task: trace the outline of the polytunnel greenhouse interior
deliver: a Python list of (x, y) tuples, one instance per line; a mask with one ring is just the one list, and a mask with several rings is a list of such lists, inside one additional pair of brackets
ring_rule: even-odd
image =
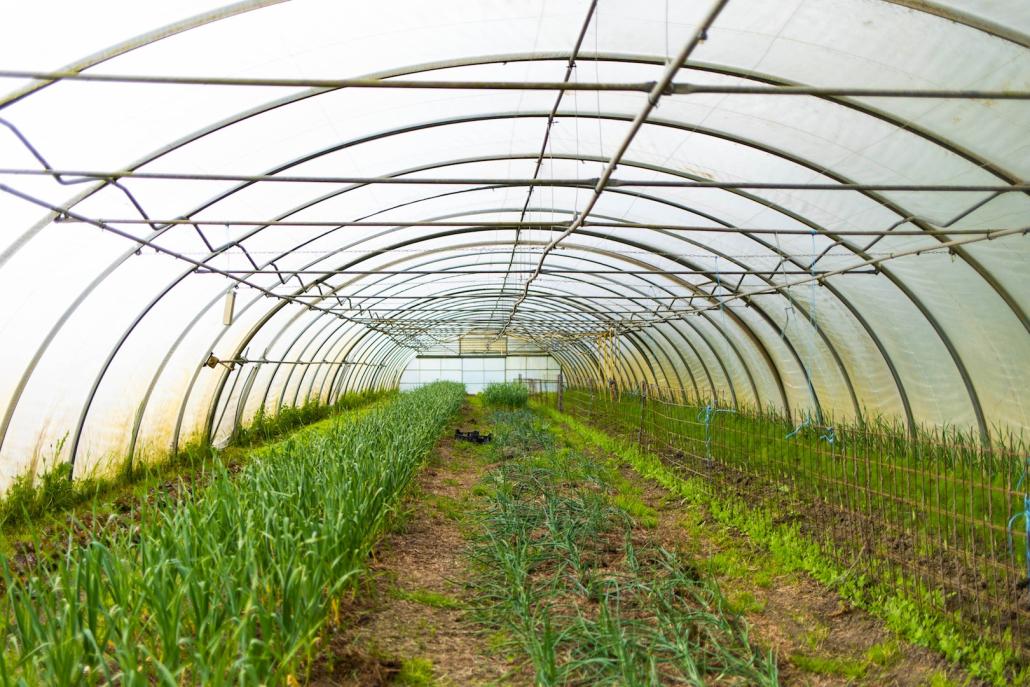
[(915, 687), (1030, 685), (1030, 67), (1030, 5), (1024, 0), (459, 0), (441, 2), (41, 0), (3, 5), (0, 51), (0, 685), (891, 685)]

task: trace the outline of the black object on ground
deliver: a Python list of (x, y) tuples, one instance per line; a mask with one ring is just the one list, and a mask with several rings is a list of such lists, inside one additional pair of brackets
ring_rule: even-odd
[(455, 429), (455, 439), (467, 441), (478, 444), (490, 443), (493, 437), (489, 434), (482, 434), (477, 430), (473, 430), (469, 432), (464, 432), (459, 429)]

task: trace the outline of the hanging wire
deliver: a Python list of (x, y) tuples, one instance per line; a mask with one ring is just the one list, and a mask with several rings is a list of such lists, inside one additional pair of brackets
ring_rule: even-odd
[[(817, 282), (812, 280), (810, 288), (810, 297), (809, 320), (812, 327), (816, 327), (815, 319), (816, 309), (816, 296)], [(816, 250), (816, 233), (814, 228), (811, 234), (811, 250), (814, 254)], [(814, 262), (809, 267), (810, 276), (815, 277)]]

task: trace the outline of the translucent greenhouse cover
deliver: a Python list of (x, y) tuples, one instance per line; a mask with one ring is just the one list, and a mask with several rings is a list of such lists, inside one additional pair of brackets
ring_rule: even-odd
[(601, 347), (616, 346), (618, 384), (628, 387), (644, 382), (684, 389), (698, 399), (845, 418), (884, 416), (904, 422), (969, 428), (983, 435), (1024, 429), (1030, 421), (1030, 300), (1027, 178), (1030, 173), (1030, 4), (1023, 0), (732, 0), (353, 2), (318, 0), (215, 2), (5, 2), (0, 33), (0, 335), (0, 485), (55, 460), (72, 461), (77, 476), (132, 455), (144, 460), (197, 440), (222, 440), (257, 412), (368, 388), (394, 387), (418, 353), (471, 335), (527, 343), (553, 356), (573, 385), (597, 379)]

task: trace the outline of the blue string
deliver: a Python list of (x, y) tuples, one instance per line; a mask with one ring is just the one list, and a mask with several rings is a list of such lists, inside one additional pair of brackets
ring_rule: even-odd
[[(819, 434), (819, 439), (826, 442), (832, 447), (836, 444), (837, 440), (834, 426), (828, 426), (823, 433)], [(784, 437), (790, 439), (797, 437), (805, 428), (812, 427), (813, 425), (810, 417), (807, 417)]]
[(712, 453), (711, 449), (712, 439), (712, 424), (715, 414), (720, 413), (734, 413), (735, 411), (731, 409), (723, 409), (717, 408), (710, 402), (698, 412), (697, 420), (704, 423), (705, 427), (705, 436), (706, 456), (708, 460), (712, 460)]
[(789, 433), (785, 436), (785, 439), (790, 439), (795, 437), (804, 429), (811, 426), (811, 419), (807, 416), (801, 423), (794, 428), (794, 430)]
[(820, 439), (827, 442), (831, 447), (835, 444), (837, 439), (834, 427), (830, 426), (821, 436), (820, 434)]
[[(1013, 529), (1016, 521), (1021, 517), (1024, 519), (1024, 523), (1026, 535), (1024, 556), (1027, 569), (1027, 579), (1030, 580), (1030, 486), (1024, 493), (1023, 512), (1016, 512), (1008, 521), (1007, 527), (1008, 543), (1011, 557), (1015, 558), (1013, 535)], [(1027, 478), (1028, 468), (1030, 468), (1030, 458), (1027, 458), (1023, 468), (1023, 472), (1016, 486), (1015, 491), (1019, 491), (1023, 486)]]

